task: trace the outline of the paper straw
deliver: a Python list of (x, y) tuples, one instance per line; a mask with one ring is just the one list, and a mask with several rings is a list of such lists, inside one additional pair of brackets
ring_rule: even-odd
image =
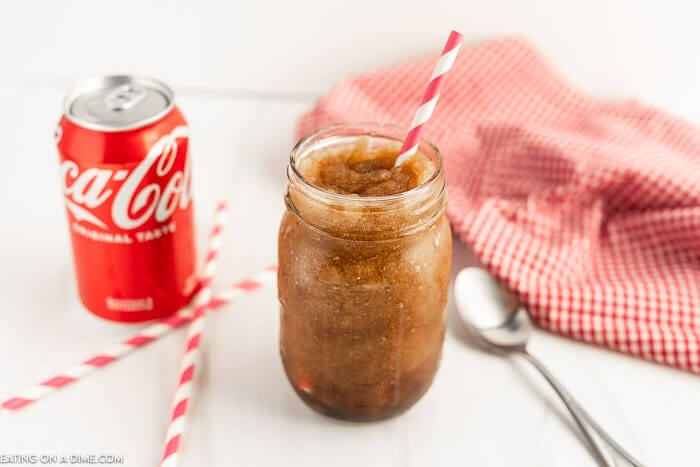
[[(59, 373), (32, 387), (0, 403), (0, 411), (15, 412), (97, 371), (122, 358), (136, 350), (157, 340), (192, 320), (192, 307), (188, 306), (171, 316), (159, 320), (119, 343), (114, 344), (80, 363)], [(214, 295), (208, 305), (210, 310), (219, 308), (275, 280), (277, 267), (273, 265), (256, 274), (233, 285)]]
[(457, 31), (452, 31), (449, 36), (443, 50), (440, 58), (434, 70), (422, 100), (415, 114), (408, 133), (394, 166), (397, 167), (401, 165), (417, 151), (421, 135), (425, 124), (431, 116), (439, 98), (441, 89), (444, 83), (446, 74), (452, 66), (459, 50), (461, 46), (463, 35)]
[(202, 285), (194, 300), (193, 318), (188, 329), (185, 351), (181, 364), (180, 376), (174, 399), (172, 413), (167, 432), (165, 446), (161, 466), (176, 466), (178, 462), (180, 441), (184, 433), (187, 419), (187, 406), (193, 393), (195, 369), (200, 357), (200, 343), (205, 324), (206, 312), (212, 297), (211, 287), (218, 264), (218, 255), (222, 240), (223, 223), (228, 209), (226, 203), (220, 203), (217, 207), (215, 222), (210, 235), (209, 246), (200, 280)]

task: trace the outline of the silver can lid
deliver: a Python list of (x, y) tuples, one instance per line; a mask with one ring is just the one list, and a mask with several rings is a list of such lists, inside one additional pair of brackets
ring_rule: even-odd
[(64, 113), (67, 118), (79, 126), (100, 131), (123, 131), (143, 127), (158, 120), (169, 112), (174, 107), (174, 93), (166, 84), (154, 79), (128, 75), (115, 75), (90, 79), (81, 83), (69, 92), (64, 101)]

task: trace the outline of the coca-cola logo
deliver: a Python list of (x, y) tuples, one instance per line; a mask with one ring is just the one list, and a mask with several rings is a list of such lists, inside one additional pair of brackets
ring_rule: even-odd
[[(81, 171), (77, 163), (70, 160), (63, 161), (61, 165), (61, 173), (66, 204), (68, 209), (78, 221), (84, 221), (104, 229), (108, 228), (107, 224), (95, 214), (95, 209), (111, 200), (111, 219), (113, 224), (123, 230), (135, 229), (143, 225), (148, 219), (153, 218), (159, 223), (167, 221), (177, 209), (186, 209), (191, 200), (191, 175), (189, 157), (185, 159), (184, 170), (174, 170), (178, 149), (177, 140), (188, 138), (189, 131), (187, 126), (178, 126), (169, 134), (162, 136), (153, 146), (143, 160), (132, 170), (123, 169), (115, 170), (97, 167), (91, 167)], [(115, 187), (114, 182), (122, 182)]]

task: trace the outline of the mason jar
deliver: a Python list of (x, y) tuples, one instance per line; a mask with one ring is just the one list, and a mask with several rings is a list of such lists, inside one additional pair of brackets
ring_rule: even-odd
[(318, 153), (357, 144), (360, 138), (367, 147), (390, 145), (399, 148), (408, 130), (396, 126), (377, 123), (346, 123), (321, 129), (302, 138), (292, 150), (287, 173), (286, 210), (279, 229), (279, 257), (278, 288), (280, 304), (280, 353), (287, 376), (295, 391), (310, 407), (329, 416), (352, 420), (376, 420), (399, 414), (414, 404), (429, 388), (439, 365), (444, 337), (451, 254), (451, 231), (445, 215), (446, 191), (441, 157), (437, 147), (427, 140), (421, 140), (418, 150), (433, 165), (432, 173), (419, 185), (406, 191), (386, 196), (363, 196), (340, 194), (312, 184), (299, 169), (306, 158)]

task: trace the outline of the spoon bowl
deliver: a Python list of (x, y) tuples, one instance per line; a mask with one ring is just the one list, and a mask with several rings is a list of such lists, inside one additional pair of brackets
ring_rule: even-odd
[(528, 314), (520, 304), (515, 296), (490, 276), (485, 270), (478, 268), (465, 268), (455, 278), (454, 292), (458, 313), (462, 322), (472, 335), (476, 337), (482, 345), (492, 351), (506, 352), (524, 350), (527, 342), (532, 332), (532, 324)]

